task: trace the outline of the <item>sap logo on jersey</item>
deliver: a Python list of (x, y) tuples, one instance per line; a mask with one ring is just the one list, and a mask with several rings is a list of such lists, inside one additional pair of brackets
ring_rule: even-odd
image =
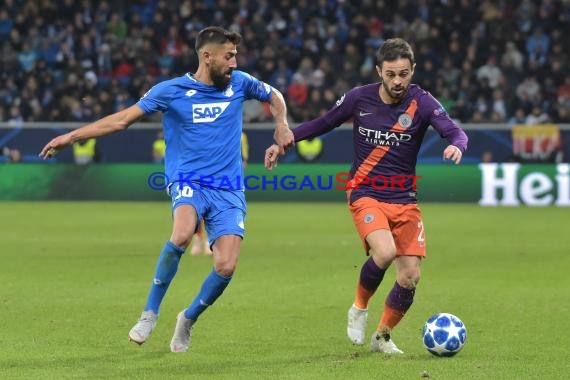
[(220, 103), (198, 104), (193, 104), (192, 107), (193, 123), (199, 123), (212, 122), (216, 120), (226, 109), (229, 106), (230, 102), (218, 102)]

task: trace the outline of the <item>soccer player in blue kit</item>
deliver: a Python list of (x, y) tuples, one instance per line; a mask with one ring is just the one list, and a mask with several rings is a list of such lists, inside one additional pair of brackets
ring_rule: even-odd
[(241, 153), (242, 103), (250, 98), (268, 103), (276, 124), (274, 136), (276, 143), (287, 148), (293, 145), (293, 135), (286, 118), (286, 104), (280, 92), (246, 73), (236, 70), (237, 47), (241, 41), (240, 34), (217, 27), (207, 27), (198, 34), (195, 45), (199, 58), (198, 71), (156, 84), (135, 105), (51, 140), (41, 151), (40, 157), (48, 158), (79, 140), (106, 135), (125, 129), (145, 116), (159, 111), (163, 113), (163, 125), (166, 144), (165, 167), (170, 182), (168, 192), (172, 200), (173, 226), (172, 234), (160, 253), (153, 282), (142, 315), (129, 333), (129, 340), (140, 345), (147, 341), (156, 325), (162, 300), (177, 271), (181, 256), (186, 250), (199, 223), (204, 219), (213, 253), (214, 267), (203, 283), (199, 292), (188, 307), (179, 313), (170, 346), (171, 352), (185, 352), (189, 348), (192, 329), (201, 314), (218, 299), (228, 285), (236, 268), (244, 232), (244, 222), (246, 214)]

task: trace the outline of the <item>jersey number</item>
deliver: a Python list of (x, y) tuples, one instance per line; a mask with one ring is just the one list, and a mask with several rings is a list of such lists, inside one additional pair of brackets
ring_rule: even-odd
[(419, 235), (418, 233), (417, 241), (421, 243), (422, 245), (425, 241), (425, 232), (424, 227), (422, 221), (418, 222), (418, 227), (420, 230)]
[(184, 186), (178, 193), (174, 200), (176, 201), (177, 200), (182, 197), (191, 197), (193, 196), (193, 192), (194, 190), (189, 186)]

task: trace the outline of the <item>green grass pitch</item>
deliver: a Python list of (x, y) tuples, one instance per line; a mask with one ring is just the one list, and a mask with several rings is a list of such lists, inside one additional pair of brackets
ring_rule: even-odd
[[(0, 203), (0, 379), (419, 379), (424, 370), (429, 379), (567, 379), (570, 375), (570, 221), (568, 209), (544, 208), (481, 208), (475, 205), (423, 204), (429, 258), (422, 263), (422, 277), (414, 305), (392, 336), (405, 355), (389, 357), (369, 352), (367, 346), (353, 346), (345, 336), (347, 310), (351, 303), (360, 267), (365, 258), (345, 204), (285, 204), (257, 203), (249, 205), (246, 236), (237, 272), (223, 297), (203, 315), (195, 328), (192, 347), (187, 354), (170, 354), (169, 345), (176, 314), (190, 302), (211, 266), (211, 257), (183, 257), (178, 273), (164, 301), (158, 326), (149, 342), (140, 347), (127, 342), (127, 333), (143, 308), (159, 250), (169, 236), (171, 228), (169, 202), (157, 203)], [(419, 332), (426, 318), (439, 311), (457, 314), (467, 325), (468, 339), (463, 351), (453, 358), (434, 358), (423, 348)], [(370, 306), (368, 337), (375, 327), (386, 294), (395, 279), (391, 268)]]

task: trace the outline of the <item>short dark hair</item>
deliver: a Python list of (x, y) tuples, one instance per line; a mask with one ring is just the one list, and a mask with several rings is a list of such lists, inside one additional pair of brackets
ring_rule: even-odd
[(401, 58), (408, 59), (413, 67), (415, 63), (414, 54), (412, 49), (408, 42), (401, 38), (393, 38), (391, 39), (387, 39), (380, 47), (377, 52), (376, 57), (376, 63), (380, 68), (382, 65), (385, 61), (395, 61)]
[(212, 26), (204, 28), (200, 31), (196, 39), (195, 44), (195, 50), (198, 52), (205, 45), (210, 43), (221, 44), (225, 44), (226, 42), (230, 42), (236, 45), (236, 46), (240, 44), (242, 38), (240, 34), (236, 32), (232, 32), (217, 26)]

